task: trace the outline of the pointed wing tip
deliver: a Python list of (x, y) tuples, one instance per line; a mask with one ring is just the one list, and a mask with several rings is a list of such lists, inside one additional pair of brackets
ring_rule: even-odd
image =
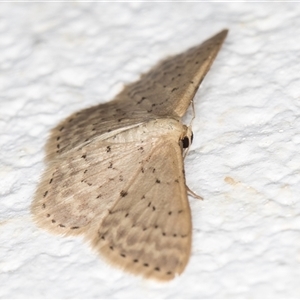
[(200, 45), (195, 47), (201, 48), (202, 47), (207, 47), (208, 52), (212, 52), (211, 53), (215, 52), (215, 55), (213, 55), (213, 59), (221, 47), (227, 35), (229, 30), (227, 29), (223, 29), (223, 30), (212, 36), (206, 40), (201, 44)]
[(223, 30), (218, 33), (221, 34), (227, 35), (229, 31), (229, 29), (225, 28)]
[(210, 52), (212, 56), (211, 57), (211, 64), (221, 47), (227, 35), (229, 30), (227, 29), (223, 29), (223, 30), (219, 32), (202, 43), (200, 46), (201, 47), (205, 45), (207, 47), (208, 45), (208, 52)]
[(229, 30), (228, 29), (224, 29), (212, 37), (212, 39), (219, 39), (224, 40), (228, 34)]

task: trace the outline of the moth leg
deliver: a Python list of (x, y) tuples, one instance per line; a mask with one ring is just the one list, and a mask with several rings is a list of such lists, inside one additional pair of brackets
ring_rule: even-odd
[(204, 200), (203, 197), (202, 197), (194, 192), (187, 186), (186, 186), (188, 194), (192, 196), (197, 199), (202, 200)]

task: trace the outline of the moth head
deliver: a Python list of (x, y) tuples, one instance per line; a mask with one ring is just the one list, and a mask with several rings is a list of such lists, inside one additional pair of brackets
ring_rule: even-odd
[(193, 139), (193, 133), (191, 127), (186, 127), (188, 126), (184, 125), (184, 131), (180, 138), (179, 143), (183, 152), (184, 156), (186, 155), (188, 151), (190, 146), (191, 146)]

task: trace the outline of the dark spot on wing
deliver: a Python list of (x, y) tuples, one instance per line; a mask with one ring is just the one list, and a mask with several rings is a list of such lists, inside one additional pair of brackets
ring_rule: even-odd
[(123, 189), (120, 193), (121, 198), (122, 197), (124, 197), (129, 194), (125, 191)]

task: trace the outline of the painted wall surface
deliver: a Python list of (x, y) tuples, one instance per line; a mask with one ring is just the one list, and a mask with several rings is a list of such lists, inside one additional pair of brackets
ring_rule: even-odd
[[(300, 5), (296, 3), (64, 3), (0, 3), (0, 241), (0, 298), (72, 298), (229, 298), (300, 297), (300, 150), (300, 42)], [(184, 273), (172, 282), (161, 284), (126, 274), (108, 265), (79, 238), (66, 238), (52, 235), (36, 227), (30, 216), (30, 204), (44, 167), (44, 146), (50, 129), (72, 112), (112, 99), (122, 88), (124, 84), (134, 81), (161, 59), (198, 44), (225, 27), (230, 31), (225, 43), (195, 98), (194, 142), (185, 161), (187, 183), (192, 190), (204, 197), (204, 202), (190, 197), (193, 221), (193, 242), (191, 259)]]

